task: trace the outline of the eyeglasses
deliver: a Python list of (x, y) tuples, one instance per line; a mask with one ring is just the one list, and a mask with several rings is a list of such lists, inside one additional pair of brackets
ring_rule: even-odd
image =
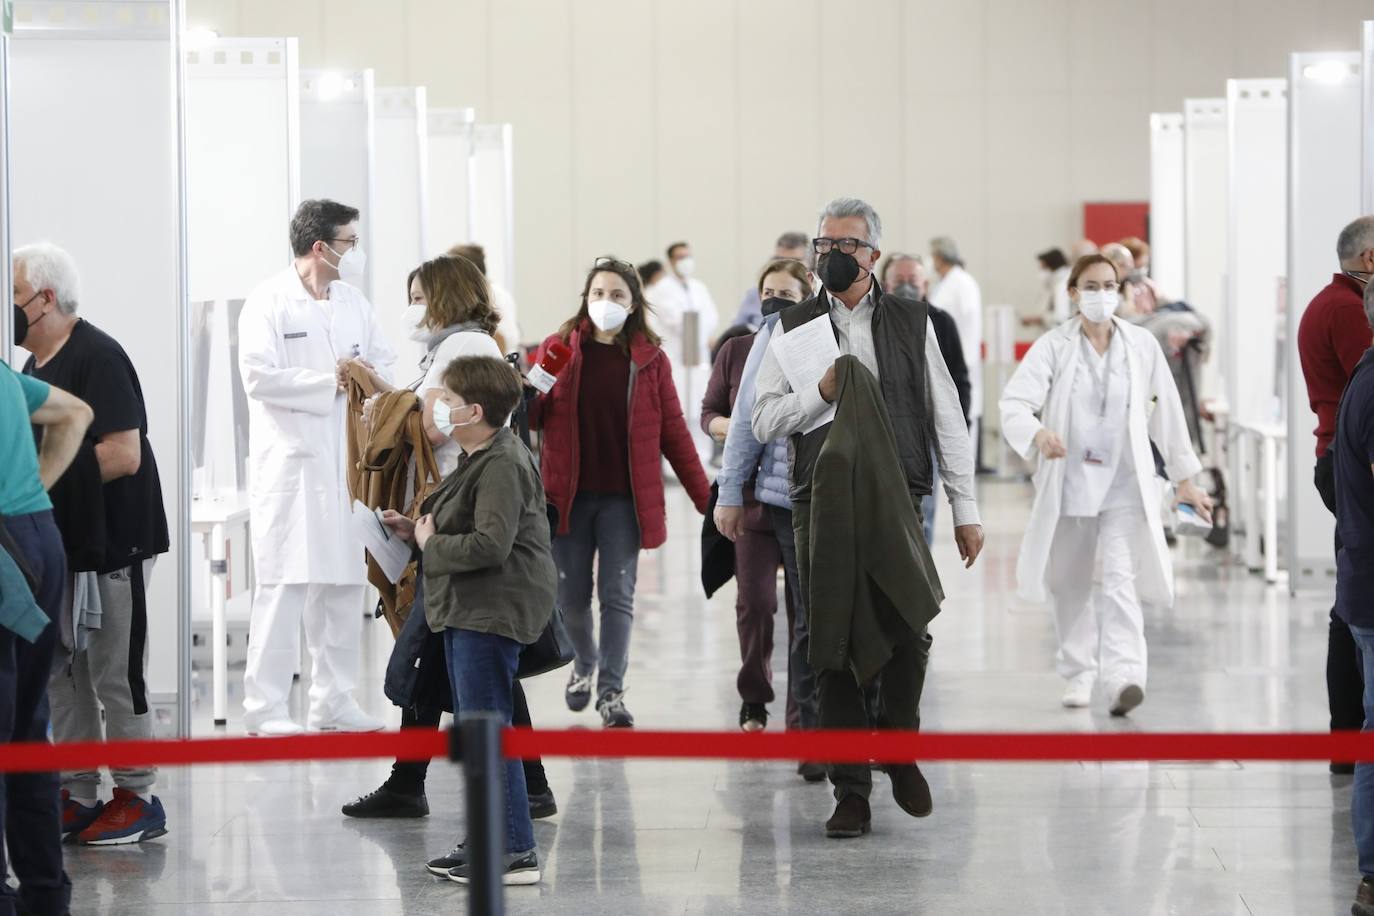
[(597, 258), (594, 262), (594, 269), (609, 269), (621, 272), (628, 272), (634, 274), (636, 269), (631, 263), (609, 256), (603, 256)]
[(815, 253), (822, 255), (830, 253), (833, 249), (837, 248), (844, 254), (854, 254), (860, 246), (871, 248), (875, 247), (864, 240), (852, 238), (833, 239), (822, 237), (811, 240)]
[(356, 236), (351, 238), (332, 238), (328, 241), (342, 243), (346, 246), (345, 250), (356, 249), (360, 242), (360, 237)]

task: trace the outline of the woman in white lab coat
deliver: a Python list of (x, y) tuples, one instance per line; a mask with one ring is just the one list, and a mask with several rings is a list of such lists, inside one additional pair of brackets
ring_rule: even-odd
[(1011, 447), (1025, 458), (1036, 457), (1034, 504), (1018, 562), (1018, 586), (1024, 599), (1039, 602), (1052, 597), (1058, 641), (1057, 669), (1068, 682), (1062, 703), (1068, 707), (1087, 707), (1099, 682), (1113, 715), (1125, 715), (1144, 700), (1146, 655), (1141, 602), (1169, 607), (1173, 601), (1172, 569), (1159, 518), (1163, 483), (1156, 474), (1150, 442), (1159, 447), (1170, 480), (1177, 485), (1177, 501), (1190, 504), (1205, 518), (1210, 518), (1210, 498), (1189, 480), (1202, 469), (1192, 448), (1179, 396), (1163, 353), (1151, 333), (1113, 317), (1120, 300), (1120, 279), (1112, 263), (1098, 254), (1079, 259), (1069, 278), (1069, 295), (1080, 314), (1047, 333), (1035, 343), (1007, 385), (1000, 402), (1003, 433)]

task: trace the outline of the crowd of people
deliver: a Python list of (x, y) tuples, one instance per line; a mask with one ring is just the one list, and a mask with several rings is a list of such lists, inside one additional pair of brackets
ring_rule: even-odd
[[(723, 574), (704, 556), (703, 579), (735, 579), (741, 730), (769, 728), (777, 641), (788, 646), (784, 722), (791, 729), (918, 729), (934, 619), (945, 596), (931, 549), (939, 490), (949, 503), (955, 545), (965, 567), (979, 559), (984, 538), (975, 489), (983, 410), (982, 295), (953, 238), (933, 238), (927, 255), (883, 249), (882, 219), (868, 202), (840, 197), (823, 208), (815, 234), (783, 233), (726, 328), (686, 241), (667, 246), (665, 263), (599, 258), (587, 267), (575, 311), (525, 359), (517, 359), (513, 303), (486, 278), (480, 249), (463, 248), (421, 264), (407, 277), (406, 327), (426, 352), (417, 366), (400, 366), (363, 291), (358, 209), (328, 200), (304, 201), (288, 229), (294, 261), (251, 293), (239, 319), (239, 371), (250, 406), (249, 478), (254, 586), (243, 722), (253, 736), (382, 729), (357, 700), (365, 582), (376, 585), (396, 642), (384, 687), (407, 728), (437, 728), (444, 713), (490, 712), (517, 726), (532, 723), (520, 677), (567, 664), (566, 707), (594, 711), (604, 728), (634, 727), (627, 697), (639, 554), (666, 542), (665, 472), (675, 475), (729, 562)], [(1196, 361), (1207, 358), (1207, 322), (1152, 284), (1145, 242), (1128, 238), (1097, 251), (1041, 253), (1046, 282), (1041, 334), (997, 398), (1001, 435), (1031, 465), (1034, 501), (1016, 570), (1022, 595), (1053, 606), (1064, 707), (1102, 706), (1123, 717), (1146, 700), (1147, 656), (1142, 606), (1173, 603), (1173, 579), (1163, 514), (1177, 504), (1210, 521), (1213, 500), (1203, 487)], [(46, 243), (15, 251), (15, 331), (33, 358), (0, 376), (0, 421), (8, 429), (0, 475), (0, 575), (22, 575), (34, 600), (0, 615), (0, 685), (16, 697), (5, 740), (46, 736), (65, 741), (151, 737), (143, 663), (147, 650), (147, 582), (169, 541), (138, 374), (118, 343), (80, 317), (76, 264)], [(1341, 237), (1342, 273), (1312, 310), (1350, 333), (1314, 332), (1303, 356), (1319, 418), (1318, 478), (1340, 520), (1342, 582), (1331, 626), (1332, 727), (1358, 727), (1374, 709), (1365, 685), (1374, 629), (1351, 596), (1369, 573), (1358, 552), (1374, 541), (1374, 483), (1367, 473), (1365, 396), (1336, 410), (1347, 377), (1354, 393), (1369, 388), (1351, 306), (1374, 267), (1374, 229), (1362, 222)], [(10, 854), (29, 910), (60, 913), (71, 890), (61, 867), (61, 837), (92, 845), (144, 842), (168, 831), (152, 768), (114, 770), (112, 799), (101, 802), (98, 771), (7, 779), (5, 817), (27, 840)], [(540, 881), (532, 821), (558, 811), (540, 760), (506, 767), (506, 883)], [(836, 804), (825, 835), (857, 838), (871, 830), (871, 767), (800, 760), (803, 780), (832, 782)], [(350, 818), (420, 817), (429, 813), (425, 764), (398, 760), (384, 784), (343, 807)], [(379, 578), (350, 531), (356, 499), (412, 551), (405, 574)], [(918, 765), (884, 767), (895, 803), (911, 817), (929, 816), (935, 801)], [(816, 377), (805, 376), (788, 347), (821, 326), (836, 355)], [(304, 632), (311, 665), (306, 720), (293, 720), (288, 702)], [(462, 840), (425, 867), (462, 884), (470, 874)], [(1356, 824), (1374, 838), (1374, 775), (1361, 775)], [(550, 632), (570, 645), (565, 658), (535, 659)]]

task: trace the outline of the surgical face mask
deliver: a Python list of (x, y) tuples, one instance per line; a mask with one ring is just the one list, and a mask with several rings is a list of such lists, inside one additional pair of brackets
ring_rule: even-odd
[(426, 345), (434, 334), (425, 323), (427, 315), (427, 307), (422, 304), (411, 304), (406, 309), (402, 319), (403, 325), (406, 329), (410, 340)]
[(689, 278), (694, 275), (696, 265), (694, 260), (691, 256), (680, 259), (676, 262), (674, 266), (678, 274), (685, 278)]
[(1128, 273), (1128, 280), (1135, 282), (1139, 282), (1144, 280), (1147, 274), (1145, 269), (1137, 267)]
[(920, 291), (914, 284), (908, 283), (902, 283), (894, 288), (893, 294), (900, 298), (919, 301), (922, 299)]
[(341, 255), (328, 245), (330, 252), (340, 258), (335, 266), (338, 271), (342, 281), (358, 287), (363, 284), (366, 261), (366, 255), (360, 248), (355, 245)]
[(1080, 312), (1086, 320), (1096, 323), (1104, 322), (1111, 318), (1119, 306), (1120, 300), (1120, 293), (1115, 290), (1080, 291), (1078, 304)]
[(474, 405), (462, 405), (456, 408), (441, 400), (437, 400), (433, 406), (432, 416), (435, 427), (441, 434), (447, 437), (451, 436), (455, 429), (473, 425), (479, 420), (475, 415), (470, 419), (461, 423), (455, 423), (452, 418), (453, 411), (465, 409)]
[(629, 311), (626, 307), (608, 299), (600, 299), (589, 302), (588, 307), (588, 313), (591, 320), (596, 327), (604, 333), (612, 333), (617, 332), (624, 326), (629, 316)]
[(797, 304), (795, 301), (780, 297), (770, 297), (761, 301), (761, 311), (763, 316), (767, 317), (777, 312)]
[(833, 249), (821, 256), (818, 263), (817, 273), (826, 289), (833, 293), (840, 293), (849, 289), (859, 278), (862, 269), (853, 255), (843, 253), (837, 249)]

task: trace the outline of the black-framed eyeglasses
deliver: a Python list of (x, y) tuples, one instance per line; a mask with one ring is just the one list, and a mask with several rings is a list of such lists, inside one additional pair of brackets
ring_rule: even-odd
[(829, 254), (835, 247), (842, 253), (852, 255), (862, 246), (872, 249), (873, 245), (866, 241), (850, 237), (835, 239), (820, 237), (812, 240), (813, 250), (819, 255)]
[(344, 250), (356, 249), (362, 239), (356, 236), (351, 238), (332, 238), (328, 241), (342, 243), (348, 247)]
[(636, 268), (630, 263), (620, 259), (609, 256), (603, 256), (597, 258), (594, 262), (593, 269), (603, 269), (607, 268), (621, 272), (628, 272), (636, 275)]

